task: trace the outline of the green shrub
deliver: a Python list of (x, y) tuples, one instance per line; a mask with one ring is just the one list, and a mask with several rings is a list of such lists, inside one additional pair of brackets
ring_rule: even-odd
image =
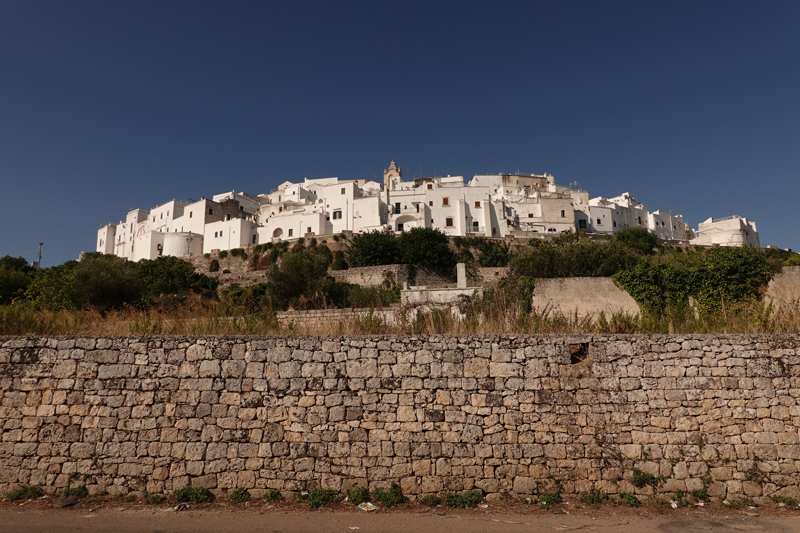
[(22, 485), (13, 491), (9, 492), (6, 496), (9, 500), (14, 501), (22, 499), (34, 499), (39, 497), (43, 495), (44, 492), (41, 486), (36, 486)]
[(417, 500), (422, 504), (430, 506), (437, 506), (442, 502), (442, 498), (437, 495), (432, 495), (428, 495), (422, 496)]
[(542, 509), (547, 509), (562, 502), (561, 492), (557, 492), (543, 493), (539, 498), (539, 507)]
[(404, 496), (400, 487), (396, 482), (392, 482), (388, 490), (377, 488), (373, 491), (373, 498), (386, 507), (390, 507), (399, 504), (407, 502), (408, 498)]
[[(347, 252), (350, 265), (354, 267), (362, 267), (395, 264), (399, 262), (398, 244), (394, 234), (389, 232), (375, 230), (370, 232), (355, 235), (348, 246)], [(335, 235), (333, 239), (338, 240)]]
[(455, 253), (450, 249), (448, 237), (438, 229), (431, 228), (416, 227), (404, 232), (397, 238), (397, 248), (402, 263), (430, 268), (445, 275), (452, 275), (457, 262)]
[(592, 505), (598, 505), (604, 501), (604, 500), (608, 500), (608, 495), (598, 489), (594, 488), (580, 498), (585, 503)]
[(333, 489), (327, 489), (317, 488), (309, 491), (307, 498), (309, 508), (315, 508), (324, 507), (339, 500), (337, 494)]
[(275, 489), (269, 489), (264, 496), (264, 501), (279, 501), (283, 500), (283, 496), (282, 496), (281, 492)]
[(218, 255), (219, 259), (223, 259), (227, 258), (229, 252), (225, 250), (221, 250)]
[(456, 508), (476, 507), (483, 499), (483, 495), (477, 491), (468, 491), (462, 494), (452, 492), (445, 494), (444, 499), (445, 505)]
[(235, 248), (231, 250), (230, 251), (230, 255), (234, 257), (237, 257), (243, 260), (247, 259), (247, 254), (244, 249), (240, 248)]
[(160, 504), (165, 502), (167, 498), (161, 494), (149, 494), (145, 499), (145, 504)]
[(364, 487), (360, 487), (356, 486), (348, 491), (348, 501), (353, 504), (358, 505), (365, 502), (369, 502), (371, 498), (370, 491)]
[(777, 495), (772, 495), (771, 497), (775, 503), (782, 503), (786, 505), (788, 509), (794, 510), (798, 510), (798, 500), (792, 497), (781, 496)]
[(191, 503), (195, 504), (200, 503), (209, 503), (215, 501), (215, 495), (208, 489), (204, 487), (198, 487), (192, 488), (187, 487), (176, 490), (173, 495), (177, 503)]
[(631, 507), (639, 507), (640, 503), (639, 499), (632, 493), (624, 492), (620, 492), (619, 497), (621, 501)]
[(67, 496), (72, 496), (76, 498), (83, 498), (89, 495), (88, 490), (85, 485), (80, 485), (73, 488), (67, 488), (62, 491), (61, 494), (62, 497)]
[(651, 474), (643, 472), (636, 468), (634, 468), (633, 472), (633, 476), (632, 483), (635, 487), (640, 488), (649, 485), (655, 488), (659, 485), (664, 481), (664, 476), (654, 476)]
[(216, 259), (212, 259), (209, 266), (209, 272), (218, 272), (220, 269), (219, 261)]
[(245, 488), (238, 488), (231, 492), (229, 496), (232, 501), (236, 503), (242, 503), (246, 502), (250, 499), (250, 495), (249, 491)]

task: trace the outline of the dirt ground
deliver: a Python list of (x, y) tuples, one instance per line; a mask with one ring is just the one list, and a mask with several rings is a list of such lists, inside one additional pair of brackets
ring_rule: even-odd
[(134, 500), (87, 497), (70, 507), (58, 508), (53, 498), (44, 497), (36, 500), (0, 502), (0, 532), (50, 532), (81, 533), (112, 532), (183, 533), (208, 532), (287, 533), (291, 532), (388, 533), (439, 533), (570, 531), (692, 533), (750, 532), (755, 533), (800, 532), (800, 512), (775, 505), (756, 508), (731, 509), (715, 502), (693, 509), (656, 506), (647, 501), (637, 508), (613, 505), (607, 502), (596, 507), (570, 498), (548, 511), (515, 502), (485, 502), (475, 509), (455, 509), (443, 506), (430, 507), (414, 503), (366, 513), (345, 502), (314, 510), (309, 510), (305, 503), (291, 501), (271, 503), (256, 501), (240, 504), (220, 500), (212, 504), (178, 505), (174, 502), (148, 506), (141, 498)]

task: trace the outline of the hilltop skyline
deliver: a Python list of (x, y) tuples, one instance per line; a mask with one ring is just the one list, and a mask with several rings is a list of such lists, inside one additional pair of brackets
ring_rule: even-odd
[(679, 211), (693, 228), (707, 218), (738, 214), (757, 222), (762, 244), (800, 249), (800, 238), (788, 222), (800, 189), (797, 178), (800, 161), (798, 82), (800, 4), (787, 1), (759, 4), (752, 2), (597, 3), (577, 1), (497, 4), (411, 2), (395, 5), (367, 3), (153, 2), (124, 3), (7, 1), (0, 6), (0, 192), (6, 203), (0, 213), (0, 253), (35, 259), (38, 242), (44, 242), (42, 266), (54, 266), (93, 249), (97, 229), (133, 208), (149, 209), (172, 199), (211, 197), (224, 191), (267, 192), (283, 182), (326, 177), (377, 180), (392, 158), (404, 169), (404, 176), (463, 175), (515, 172), (553, 174), (558, 184), (576, 183), (595, 197), (629, 192), (651, 209)]

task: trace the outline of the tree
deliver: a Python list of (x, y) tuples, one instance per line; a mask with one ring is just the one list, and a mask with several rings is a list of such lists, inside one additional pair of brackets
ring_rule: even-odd
[(638, 228), (626, 228), (615, 234), (613, 240), (617, 243), (628, 248), (641, 255), (653, 255), (655, 249), (658, 245), (658, 240), (657, 236), (646, 229)]
[(416, 227), (401, 234), (397, 241), (398, 252), (402, 263), (426, 267), (448, 275), (452, 274), (456, 264), (456, 254), (450, 249), (448, 237), (438, 229)]
[(103, 312), (113, 308), (118, 308), (127, 303), (133, 303), (139, 300), (145, 292), (145, 287), (135, 266), (124, 259), (117, 256), (98, 253), (85, 254), (83, 259), (75, 266), (70, 295), (72, 301), (76, 307), (81, 308), (92, 306)]
[(398, 261), (398, 242), (393, 233), (376, 230), (354, 236), (347, 249), (348, 257), (350, 266), (357, 267), (385, 265), (390, 264), (396, 264)]
[(22, 257), (12, 257), (7, 255), (0, 258), (0, 305), (11, 303), (16, 298), (22, 296), (26, 288), (30, 285), (32, 278), (30, 274), (32, 270), (28, 264), (26, 259)]
[(279, 265), (275, 265), (269, 270), (267, 286), (270, 298), (275, 308), (286, 309), (291, 306), (297, 308), (320, 307), (329, 304), (340, 306), (347, 298), (347, 283), (337, 283), (327, 272), (332, 259), (330, 251), (325, 245), (314, 249), (301, 248), (283, 254)]
[(180, 295), (192, 292), (202, 294), (209, 294), (216, 290), (219, 281), (197, 272), (192, 264), (176, 257), (168, 256), (163, 256), (153, 260), (142, 260), (132, 265), (139, 275), (144, 287), (144, 295), (150, 297), (157, 297), (163, 295)]

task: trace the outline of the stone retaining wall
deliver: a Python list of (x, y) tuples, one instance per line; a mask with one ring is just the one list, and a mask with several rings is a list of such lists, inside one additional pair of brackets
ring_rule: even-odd
[(228, 337), (0, 338), (0, 492), (21, 484), (41, 484), (49, 491), (84, 482), (91, 491), (164, 493), (186, 486), (206, 486), (219, 492), (245, 486), (256, 496), (268, 489), (295, 491), (321, 486), (341, 490), (356, 484), (373, 487), (397, 481), (408, 495), (478, 488), (492, 497), (532, 494), (558, 479), (569, 494), (589, 491), (652, 493), (653, 488), (632, 485), (634, 469), (664, 478), (659, 491), (692, 490), (706, 486), (713, 498), (761, 497), (777, 493), (797, 497), (800, 462), (800, 395), (799, 336), (505, 336)]

